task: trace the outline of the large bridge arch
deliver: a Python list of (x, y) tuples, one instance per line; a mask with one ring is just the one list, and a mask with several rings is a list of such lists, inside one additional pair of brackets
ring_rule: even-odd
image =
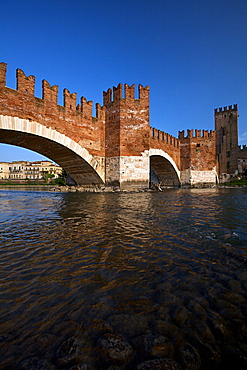
[(180, 184), (180, 172), (176, 164), (169, 154), (160, 149), (152, 149), (152, 147), (149, 151), (150, 163), (150, 173), (153, 171), (157, 179), (161, 186), (179, 186)]
[(78, 185), (101, 184), (105, 182), (105, 177), (104, 160), (100, 158), (96, 158), (90, 154), (87, 150), (65, 135), (51, 128), (49, 128), (37, 122), (10, 116), (6, 116), (0, 115), (0, 143), (9, 144), (18, 146), (35, 151), (51, 159), (65, 169), (66, 171)]

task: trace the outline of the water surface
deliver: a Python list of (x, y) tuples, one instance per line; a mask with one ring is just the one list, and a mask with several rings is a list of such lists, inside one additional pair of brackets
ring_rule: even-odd
[[(112, 365), (132, 370), (144, 361), (169, 357), (178, 362), (183, 369), (225, 369), (230, 363), (237, 369), (245, 369), (247, 365), (247, 308), (246, 304), (247, 274), (247, 189), (178, 189), (155, 193), (59, 193), (28, 191), (0, 191), (0, 356), (3, 369), (31, 369), (34, 362), (39, 369), (69, 369), (76, 365), (83, 369), (107, 369)], [(119, 340), (123, 341), (122, 357), (114, 357), (104, 345), (104, 341)], [(188, 350), (193, 367), (188, 364)]]

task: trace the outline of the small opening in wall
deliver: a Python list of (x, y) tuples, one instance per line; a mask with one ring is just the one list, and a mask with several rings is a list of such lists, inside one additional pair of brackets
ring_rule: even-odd
[(196, 147), (200, 147), (200, 146), (199, 142), (197, 145), (196, 143)]

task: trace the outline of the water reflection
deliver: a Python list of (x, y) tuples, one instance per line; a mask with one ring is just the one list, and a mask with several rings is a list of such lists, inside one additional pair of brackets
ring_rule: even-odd
[[(245, 345), (247, 333), (246, 322), (247, 309), (246, 304), (247, 275), (246, 270), (246, 217), (247, 193), (245, 189), (222, 190), (216, 189), (189, 190), (177, 189), (162, 193), (112, 194), (47, 193), (37, 192), (0, 192), (1, 237), (0, 260), (1, 298), (0, 312), (1, 318), (2, 368), (27, 368), (27, 359), (42, 358), (48, 364), (46, 368), (69, 368), (74, 364), (85, 364), (90, 369), (105, 369), (114, 364), (131, 370), (143, 361), (168, 357), (178, 361), (184, 370), (192, 368), (186, 362), (185, 353), (189, 350), (196, 367), (204, 369), (223, 368), (229, 363), (238, 364), (238, 369), (245, 368), (247, 355)], [(120, 359), (114, 360), (104, 346), (109, 342), (119, 343), (119, 334), (124, 338), (126, 358), (121, 364)], [(71, 360), (64, 355), (65, 346), (70, 353), (78, 341), (85, 344), (77, 350), (82, 354)]]

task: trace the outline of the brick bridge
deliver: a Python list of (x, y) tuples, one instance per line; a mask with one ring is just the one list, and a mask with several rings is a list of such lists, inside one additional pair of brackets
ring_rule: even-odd
[(181, 184), (210, 183), (215, 183), (217, 175), (216, 170), (215, 131), (188, 130), (186, 137), (182, 130), (177, 138), (151, 127), (149, 121), (149, 87), (138, 86), (139, 96), (135, 99), (135, 86), (119, 84), (116, 88), (110, 89), (103, 93), (103, 106), (96, 104), (96, 117), (92, 117), (92, 102), (81, 96), (80, 104), (77, 104), (77, 95), (64, 89), (64, 102), (63, 106), (58, 105), (58, 85), (51, 86), (46, 80), (42, 80), (42, 99), (34, 97), (35, 81), (35, 76), (26, 76), (22, 70), (18, 69), (16, 73), (17, 83), (16, 90), (6, 87), (6, 63), (0, 63), (0, 142), (20, 146), (42, 154), (62, 166), (78, 185), (118, 185), (121, 189), (144, 188), (150, 185), (151, 174), (163, 186), (176, 186)]

